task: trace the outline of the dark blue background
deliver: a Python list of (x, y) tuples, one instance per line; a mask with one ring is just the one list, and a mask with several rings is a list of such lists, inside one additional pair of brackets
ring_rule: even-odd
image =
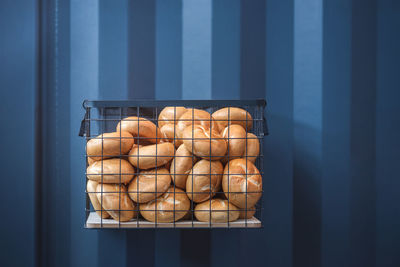
[[(400, 0), (121, 0), (117, 1), (97, 0), (2, 0), (0, 4), (0, 65), (1, 161), (0, 200), (2, 213), (0, 246), (2, 265), (17, 266), (41, 265), (46, 266), (225, 266), (362, 266), (400, 266), (400, 104)], [(266, 98), (270, 134), (265, 141), (266, 161), (264, 183), (263, 219), (265, 228), (261, 230), (182, 230), (100, 231), (84, 229), (84, 140), (77, 135), (83, 114), (81, 104), (84, 99), (141, 99), (231, 99)]]

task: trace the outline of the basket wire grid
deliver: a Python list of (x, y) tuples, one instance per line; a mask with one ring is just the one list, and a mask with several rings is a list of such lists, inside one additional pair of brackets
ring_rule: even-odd
[[(245, 110), (251, 114), (253, 127), (246, 130), (246, 137), (233, 139), (245, 139), (245, 151), (247, 151), (247, 133), (253, 133), (259, 141), (259, 154), (254, 164), (264, 180), (263, 147), (263, 137), (268, 134), (267, 126), (264, 115), (266, 100), (189, 100), (167, 101), (84, 101), (85, 116), (82, 122), (79, 136), (85, 136), (87, 142), (92, 139), (101, 139), (101, 155), (88, 155), (86, 150), (86, 167), (89, 166), (89, 157), (101, 157), (101, 192), (99, 202), (103, 204), (103, 195), (118, 194), (118, 210), (109, 210), (101, 208), (99, 217), (90, 203), (89, 194), (97, 193), (85, 190), (86, 200), (86, 215), (85, 228), (220, 228), (262, 228), (262, 189), (261, 197), (254, 207), (247, 207), (248, 194), (255, 194), (260, 192), (252, 192), (247, 190), (248, 184), (247, 180), (249, 175), (256, 175), (256, 173), (245, 173), (245, 193), (230, 191), (230, 182), (228, 182), (228, 195), (221, 189), (217, 192), (211, 189), (212, 177), (217, 175), (211, 172), (201, 175), (209, 177), (210, 192), (195, 192), (193, 187), (196, 174), (192, 172), (186, 179), (192, 179), (190, 208), (184, 219), (176, 220), (176, 213), (188, 211), (175, 209), (176, 199), (177, 194), (189, 194), (185, 192), (177, 192), (175, 182), (177, 174), (171, 174), (172, 182), (170, 186), (173, 188), (173, 209), (166, 209), (158, 210), (157, 202), (160, 196), (157, 187), (157, 176), (166, 174), (157, 173), (159, 169), (165, 168), (165, 166), (157, 166), (157, 161), (164, 156), (158, 155), (158, 139), (166, 139), (162, 136), (158, 136), (157, 130), (155, 138), (140, 136), (140, 127), (138, 127), (138, 134), (134, 138), (136, 144), (148, 144), (149, 139), (156, 139), (156, 155), (140, 155), (140, 157), (155, 157), (155, 191), (141, 192), (139, 187), (141, 183), (137, 182), (137, 191), (122, 190), (122, 175), (133, 175), (132, 182), (141, 172), (139, 161), (134, 173), (122, 173), (121, 159), (119, 162), (119, 172), (104, 174), (103, 159), (109, 158), (104, 152), (104, 140), (110, 137), (104, 137), (102, 133), (115, 132), (118, 124), (122, 120), (132, 116), (137, 117), (137, 123), (141, 124), (139, 118), (144, 118), (158, 125), (158, 115), (164, 107), (174, 107), (174, 118), (171, 122), (174, 126), (173, 136), (176, 136), (176, 107), (182, 107), (191, 108), (192, 114), (191, 119), (186, 121), (192, 124), (202, 119), (195, 119), (195, 109), (205, 110), (211, 114), (219, 109), (227, 107), (238, 107)], [(226, 210), (211, 210), (211, 200), (209, 210), (204, 212), (209, 213), (209, 222), (198, 222), (195, 217), (195, 209), (194, 194), (208, 194), (208, 200), (215, 199), (226, 199), (230, 204), (230, 196), (236, 193), (245, 194), (245, 208), (237, 208), (245, 214), (244, 218), (236, 221), (230, 221), (231, 211), (228, 204)], [(154, 222), (147, 222), (140, 214), (140, 204), (136, 205), (134, 211), (136, 216), (128, 222), (121, 222), (121, 212), (130, 210), (121, 210), (121, 194), (129, 194), (131, 193), (144, 194), (155, 194), (154, 205)], [(109, 192), (103, 191), (103, 181), (105, 175), (119, 175), (119, 192)], [(139, 157), (140, 151), (140, 146), (137, 147), (138, 151), (137, 155), (127, 155), (122, 152), (122, 140), (126, 137), (122, 137), (122, 122), (119, 126), (119, 155), (114, 157), (118, 158)], [(157, 212), (172, 213), (174, 222), (159, 222)], [(212, 222), (212, 213), (227, 213), (227, 222)], [(118, 212), (118, 220), (108, 219), (103, 219), (103, 212)], [(228, 127), (228, 138), (204, 138), (209, 144), (211, 152), (212, 140), (223, 139), (229, 144), (230, 128)], [(191, 157), (193, 167), (196, 162), (196, 155), (178, 157)], [(243, 174), (229, 173), (229, 164), (224, 165), (230, 176)], [(211, 135), (212, 132), (212, 120), (218, 121), (210, 117), (209, 122)], [(255, 212), (254, 217), (248, 219), (247, 212)], [(207, 158), (211, 167), (213, 156), (202, 157)], [(230, 153), (228, 144), (226, 155), (229, 159)], [(175, 148), (177, 140), (173, 138), (172, 142)], [(182, 142), (190, 138), (179, 138)], [(191, 143), (193, 152), (194, 142), (192, 138)], [(231, 118), (229, 108), (227, 118)], [(194, 127), (192, 127), (192, 137), (194, 137)], [(247, 126), (247, 115), (244, 121)], [(86, 172), (86, 183), (89, 177)], [(203, 138), (195, 138), (196, 141)], [(248, 162), (246, 159), (246, 171)]]

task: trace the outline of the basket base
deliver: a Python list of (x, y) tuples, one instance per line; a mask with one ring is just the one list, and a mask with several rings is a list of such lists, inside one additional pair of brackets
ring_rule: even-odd
[(196, 221), (186, 220), (180, 221), (173, 223), (157, 223), (151, 222), (141, 219), (140, 218), (138, 222), (136, 219), (128, 222), (121, 222), (120, 224), (116, 221), (112, 219), (105, 219), (101, 220), (100, 216), (95, 212), (90, 212), (90, 213), (85, 225), (85, 228), (97, 229), (106, 228), (262, 228), (261, 221), (254, 217), (247, 219), (247, 225), (245, 219), (240, 219), (229, 223), (212, 223)]

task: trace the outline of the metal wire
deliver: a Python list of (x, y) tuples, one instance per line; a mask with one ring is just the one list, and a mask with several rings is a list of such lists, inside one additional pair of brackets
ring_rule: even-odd
[[(118, 215), (116, 228), (126, 228), (126, 223), (122, 221), (122, 212), (130, 211), (122, 207), (122, 198), (134, 199), (127, 197), (133, 193), (138, 197), (150, 194), (154, 196), (154, 209), (146, 208), (146, 212), (154, 212), (154, 227), (157, 228), (161, 225), (170, 225), (174, 228), (182, 228), (177, 212), (187, 212), (177, 207), (177, 196), (187, 192), (177, 192), (176, 181), (179, 176), (185, 176), (192, 181), (191, 186), (191, 197), (189, 210), (190, 216), (190, 228), (219, 228), (221, 223), (213, 222), (214, 214), (226, 214), (227, 220), (222, 228), (229, 228), (236, 227), (234, 221), (231, 222), (232, 210), (230, 205), (233, 196), (244, 195), (244, 208), (234, 209), (244, 214), (243, 228), (250, 228), (251, 220), (247, 218), (248, 213), (255, 212), (255, 218), (262, 219), (262, 211), (263, 193), (254, 207), (248, 207), (248, 198), (253, 195), (264, 191), (248, 191), (249, 175), (264, 175), (263, 161), (264, 157), (263, 140), (266, 128), (264, 115), (265, 101), (261, 100), (235, 101), (208, 101), (106, 101), (85, 101), (83, 105), (85, 109), (84, 126), (84, 135), (87, 141), (98, 138), (101, 142), (101, 155), (88, 154), (85, 147), (86, 166), (88, 167), (92, 156), (101, 158), (100, 173), (86, 172), (86, 182), (90, 179), (100, 182), (100, 194), (85, 189), (86, 205), (85, 212), (87, 221), (93, 211), (96, 215), (94, 208), (90, 204), (89, 194), (93, 194), (99, 198), (100, 206), (100, 228), (106, 228), (111, 219), (103, 219), (104, 212), (113, 212)], [(209, 172), (199, 174), (194, 171), (196, 155), (178, 156), (174, 154), (174, 174), (158, 173), (159, 169), (167, 167), (165, 165), (159, 166), (159, 161), (169, 156), (159, 154), (159, 143), (164, 141), (163, 135), (159, 136), (156, 130), (156, 136), (149, 137), (141, 136), (141, 125), (145, 122), (139, 118), (144, 118), (157, 125), (159, 113), (165, 106), (173, 106), (173, 118), (163, 118), (164, 123), (173, 123), (173, 137), (170, 141), (177, 150), (177, 137), (182, 144), (189, 139), (192, 152), (196, 149), (194, 145), (197, 141), (209, 142), (209, 154), (201, 158), (209, 160)], [(223, 173), (219, 174), (213, 171), (213, 164), (219, 156), (214, 154), (213, 140), (226, 140), (227, 144), (226, 160), (228, 193), (222, 190)], [(230, 155), (230, 144), (234, 139), (244, 139), (245, 151), (242, 157), (245, 159), (246, 171), (244, 175), (239, 173), (231, 173), (229, 161), (236, 158)], [(117, 131), (116, 126), (122, 120), (127, 121), (137, 121), (137, 136), (133, 136), (137, 147), (137, 154), (125, 155), (122, 150), (124, 139), (130, 139), (122, 136), (122, 122)], [(138, 176), (142, 171), (139, 158), (153, 157), (155, 161), (154, 174), (155, 190), (140, 190), (140, 184)], [(159, 179), (163, 175), (170, 175), (172, 182), (170, 192), (173, 196), (172, 207), (159, 209), (159, 202), (164, 192), (159, 192)], [(247, 133), (254, 133), (260, 145), (259, 152), (254, 164), (260, 173), (248, 173), (248, 161), (253, 157), (249, 153)], [(199, 224), (195, 216), (196, 198), (202, 194), (207, 196), (209, 203), (208, 211), (204, 210), (199, 212), (208, 212), (208, 223)], [(191, 175), (176, 173), (176, 160), (178, 158), (191, 157), (192, 165)], [(251, 131), (247, 126), (249, 122), (247, 117), (243, 120), (232, 118), (231, 110), (232, 106), (242, 108), (251, 114), (253, 125)], [(178, 120), (192, 124), (192, 138), (178, 137), (176, 124)], [(107, 139), (119, 139), (119, 155), (106, 155), (104, 146)], [(209, 125), (207, 132), (211, 136), (203, 138), (195, 136), (193, 125), (200, 124), (200, 121), (206, 121)], [(244, 177), (245, 191), (231, 191), (231, 179), (234, 175)], [(144, 219), (141, 215), (141, 205), (148, 205), (138, 203), (132, 210), (137, 214), (129, 223), (135, 223), (137, 228), (143, 228)], [(103, 188), (106, 178), (111, 176), (118, 177), (118, 190), (111, 192)], [(109, 197), (117, 193), (118, 209), (107, 209), (103, 207), (104, 197)], [(245, 124), (245, 138), (231, 136), (231, 124)], [(104, 166), (105, 160), (111, 158), (120, 158), (117, 172), (107, 171)], [(211, 115), (214, 111), (228, 106), (228, 123), (224, 120), (214, 119)], [(129, 160), (136, 158), (137, 165), (134, 172), (125, 172), (122, 167), (122, 159)], [(197, 192), (194, 187), (200, 176), (208, 177), (209, 189)], [(192, 108), (190, 119), (177, 119), (177, 108), (182, 106)], [(136, 191), (128, 190), (128, 182), (123, 192), (122, 178), (127, 175), (132, 176), (131, 183), (136, 177)], [(228, 204), (226, 209), (214, 210), (212, 200), (216, 198), (225, 198)], [(219, 129), (221, 133), (220, 137), (213, 135), (214, 127), (220, 122), (225, 122), (227, 127), (227, 136), (222, 136), (223, 129)], [(148, 145), (155, 144), (155, 155), (140, 155), (141, 145)], [(210, 113), (210, 117), (206, 120), (195, 118), (195, 109), (205, 110)], [(172, 223), (166, 223), (157, 221), (160, 213), (171, 213)], [(105, 137), (102, 133), (119, 131), (119, 137)], [(216, 191), (219, 183), (222, 191)], [(135, 119), (126, 119), (131, 116), (135, 116)], [(213, 181), (217, 181), (214, 185)]]

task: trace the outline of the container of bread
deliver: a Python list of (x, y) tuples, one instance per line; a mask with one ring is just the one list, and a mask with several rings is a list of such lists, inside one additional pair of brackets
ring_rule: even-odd
[(255, 100), (225, 100), (127, 101), (84, 101), (83, 105), (85, 112), (79, 135), (86, 138), (85, 148), (86, 180), (86, 215), (85, 228), (251, 228), (262, 228), (262, 206), (264, 173), (263, 168), (263, 139), (267, 132), (267, 128), (264, 111), (266, 103), (262, 98)]

